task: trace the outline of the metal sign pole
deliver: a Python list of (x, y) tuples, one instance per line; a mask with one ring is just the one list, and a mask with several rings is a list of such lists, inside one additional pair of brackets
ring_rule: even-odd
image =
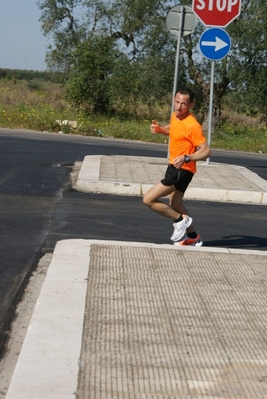
[(184, 20), (184, 14), (185, 8), (181, 4), (180, 9), (179, 27), (177, 43), (176, 58), (175, 69), (174, 80), (173, 91), (172, 102), (171, 115), (172, 115), (174, 107), (174, 99), (175, 93), (177, 89), (177, 80), (179, 68), (179, 59), (181, 43), (181, 38), (183, 34)]
[[(211, 72), (210, 91), (210, 100), (209, 107), (208, 126), (208, 144), (210, 147), (211, 143), (212, 126), (212, 122), (213, 104), (214, 86), (214, 81), (215, 67), (215, 63), (216, 62), (212, 61), (211, 66)], [(210, 158), (207, 158), (206, 163), (209, 164), (210, 162)]]
[[(179, 66), (179, 59), (181, 43), (181, 37), (190, 34), (195, 28), (197, 23), (197, 19), (195, 15), (190, 7), (181, 5), (177, 5), (170, 10), (167, 16), (166, 22), (167, 26), (171, 33), (178, 36), (177, 43), (174, 78), (173, 91), (172, 101), (171, 116), (174, 109), (174, 98), (177, 88), (177, 81)], [(168, 149), (168, 158), (169, 156), (169, 147)]]

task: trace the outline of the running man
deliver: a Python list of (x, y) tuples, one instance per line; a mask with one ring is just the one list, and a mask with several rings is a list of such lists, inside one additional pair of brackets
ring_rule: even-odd
[[(171, 239), (175, 244), (201, 246), (203, 245), (201, 238), (196, 232), (192, 224), (192, 219), (189, 214), (182, 201), (184, 194), (196, 171), (196, 162), (207, 158), (212, 154), (203, 134), (202, 127), (190, 111), (193, 106), (194, 94), (189, 88), (182, 88), (177, 90), (174, 99), (174, 111), (169, 125), (159, 125), (154, 119), (150, 126), (150, 130), (153, 134), (157, 133), (169, 135), (169, 163), (164, 178), (150, 189), (143, 197), (143, 202), (154, 211), (161, 215), (172, 219), (174, 230)], [(159, 199), (166, 196), (170, 196), (170, 203), (169, 205)]]

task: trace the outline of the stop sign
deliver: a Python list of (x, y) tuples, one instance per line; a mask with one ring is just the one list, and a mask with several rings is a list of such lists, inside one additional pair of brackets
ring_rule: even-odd
[(241, 7), (241, 0), (193, 0), (192, 8), (195, 14), (197, 15), (204, 25), (208, 26), (225, 27), (237, 17), (240, 15)]

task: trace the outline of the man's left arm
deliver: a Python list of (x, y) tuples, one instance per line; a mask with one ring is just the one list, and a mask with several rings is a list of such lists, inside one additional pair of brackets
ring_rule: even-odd
[(203, 160), (209, 157), (210, 157), (211, 153), (210, 147), (208, 145), (206, 141), (204, 143), (200, 144), (197, 148), (196, 152), (192, 154), (187, 154), (176, 157), (173, 161), (173, 165), (178, 169), (182, 167), (184, 163), (187, 163), (191, 161), (198, 161)]
[(204, 143), (198, 146), (196, 152), (192, 154), (188, 155), (190, 159), (190, 161), (198, 161), (206, 159), (210, 157), (211, 155), (211, 151), (209, 146), (206, 141)]

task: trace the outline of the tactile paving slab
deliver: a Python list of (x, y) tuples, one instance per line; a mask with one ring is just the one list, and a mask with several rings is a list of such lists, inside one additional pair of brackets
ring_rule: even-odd
[(267, 274), (267, 261), (265, 256), (220, 253), (200, 251), (184, 251), (156, 248), (98, 245), (91, 246), (85, 318), (81, 353), (77, 399), (120, 399), (175, 398), (180, 399), (217, 398), (262, 399), (267, 398), (267, 318), (266, 314), (267, 294), (266, 280)]

